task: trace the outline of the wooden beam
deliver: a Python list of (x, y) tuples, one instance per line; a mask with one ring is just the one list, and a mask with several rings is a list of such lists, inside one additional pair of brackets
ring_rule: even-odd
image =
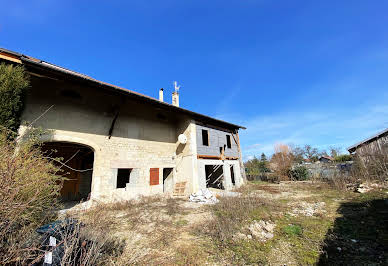
[(208, 155), (197, 155), (197, 158), (200, 159), (215, 159), (220, 160), (221, 158), (220, 156)]
[(15, 62), (20, 64), (22, 63), (20, 59), (16, 56), (5, 52), (0, 52), (0, 58), (10, 61)]
[(118, 117), (120, 112), (119, 109), (116, 112), (116, 113), (112, 121), (111, 126), (108, 133), (108, 138), (110, 139), (112, 135), (116, 121)]
[(239, 145), (237, 140), (236, 137), (233, 132), (231, 134), (234, 140), (236, 145)]
[(244, 179), (245, 180), (246, 180), (246, 176), (245, 169), (244, 165), (242, 161), (242, 156), (239, 137), (238, 131), (236, 131), (236, 136), (238, 143), (238, 149), (239, 155), (240, 171)]
[[(197, 155), (197, 158), (200, 159), (211, 159), (222, 160), (222, 157), (221, 156), (207, 155)], [(237, 160), (240, 158), (238, 157), (224, 157), (224, 159), (229, 160)]]

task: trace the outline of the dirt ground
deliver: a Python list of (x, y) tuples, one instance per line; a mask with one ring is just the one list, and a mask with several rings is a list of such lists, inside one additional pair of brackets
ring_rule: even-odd
[[(116, 265), (136, 264), (141, 265), (293, 265), (337, 265), (360, 262), (368, 264), (383, 265), (387, 262), (387, 215), (388, 197), (387, 190), (374, 191), (364, 194), (337, 191), (329, 188), (326, 184), (306, 182), (283, 182), (279, 184), (261, 183), (249, 183), (236, 191), (240, 193), (238, 197), (219, 197), (220, 203), (211, 205), (189, 202), (187, 198), (144, 197), (140, 200), (100, 206), (81, 213), (81, 219), (87, 224), (96, 228), (108, 228), (111, 237), (123, 243), (123, 248), (119, 255), (111, 258), (111, 264)], [(361, 229), (357, 227), (357, 210), (365, 216), (365, 226), (373, 222), (375, 230), (380, 230), (374, 237), (353, 234)], [(353, 252), (352, 247), (365, 256), (356, 256), (357, 260), (348, 253)], [(379, 216), (369, 217), (366, 208), (373, 206), (373, 213)], [(351, 216), (345, 205), (355, 202), (361, 206), (351, 205), (352, 211)], [(374, 244), (374, 252), (366, 246)], [(380, 223), (373, 221), (373, 217), (380, 219)]]

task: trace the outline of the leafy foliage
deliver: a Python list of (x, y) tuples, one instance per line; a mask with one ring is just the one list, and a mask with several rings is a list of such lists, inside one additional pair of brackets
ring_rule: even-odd
[(20, 125), (21, 120), (21, 116), (24, 106), (24, 102), (27, 89), (29, 85), (29, 79), (23, 67), (17, 66), (9, 65), (2, 63), (0, 66), (0, 125), (4, 126), (13, 132), (16, 132)]
[(350, 161), (352, 160), (352, 156), (348, 154), (342, 154), (344, 155), (339, 155), (334, 157), (335, 162), (343, 162)]
[(269, 172), (270, 170), (268, 165), (268, 161), (264, 153), (262, 153), (260, 160), (255, 157), (245, 163), (245, 167), (247, 168), (247, 174), (250, 175), (258, 175)]
[(291, 179), (294, 180), (300, 181), (307, 180), (309, 177), (309, 172), (307, 168), (303, 166), (297, 166), (290, 170), (289, 174)]

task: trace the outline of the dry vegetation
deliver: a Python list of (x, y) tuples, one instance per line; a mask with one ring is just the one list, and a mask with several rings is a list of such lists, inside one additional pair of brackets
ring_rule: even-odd
[(115, 254), (109, 258), (110, 264), (121, 265), (135, 264), (146, 265), (153, 264), (164, 265), (175, 264), (188, 265), (201, 264), (205, 262), (207, 254), (202, 248), (204, 246), (201, 239), (193, 233), (196, 225), (201, 224), (208, 220), (210, 213), (205, 209), (198, 205), (179, 198), (175, 199), (159, 197), (145, 197), (135, 201), (130, 201), (108, 204), (100, 204), (88, 211), (74, 214), (90, 228), (108, 230), (110, 235), (118, 242), (124, 243), (122, 253), (119, 257)]
[(19, 146), (17, 152), (15, 150), (15, 142), (8, 139), (9, 133), (5, 130), (0, 130), (0, 226), (0, 261), (4, 264), (23, 264), (34, 256), (38, 247), (34, 240), (33, 232), (35, 228), (55, 217), (54, 208), (58, 205), (56, 200), (60, 187), (61, 176), (55, 175), (57, 168), (47, 160), (43, 159), (38, 149), (35, 149), (31, 146), (36, 143), (32, 139)]
[[(353, 263), (352, 260), (341, 261), (338, 256), (346, 257), (346, 249), (351, 250), (353, 244), (351, 236), (345, 233), (353, 228), (357, 221), (353, 215), (345, 225), (353, 226), (340, 231), (338, 222), (349, 217), (344, 217), (343, 206), (353, 202), (362, 202), (368, 206), (369, 202), (376, 200), (388, 200), (387, 190), (378, 190), (363, 194), (332, 189), (328, 184), (319, 182), (282, 182), (278, 185), (264, 182), (251, 182), (239, 189), (240, 197), (220, 197), (219, 203), (212, 205), (201, 205), (189, 202), (185, 199), (171, 199), (160, 197), (146, 197), (139, 200), (110, 204), (101, 204), (87, 211), (75, 214), (81, 220), (92, 230), (107, 232), (119, 251), (105, 254), (103, 264), (122, 265), (134, 264), (141, 265), (249, 265), (301, 265), (324, 264), (329, 256), (330, 264)], [(249, 235), (249, 225), (260, 220), (276, 224), (272, 237), (266, 241), (260, 241), (254, 237), (239, 237)], [(382, 242), (374, 243), (380, 255), (373, 253), (361, 258), (357, 257), (359, 261), (383, 265), (387, 255), (382, 249), (383, 237)], [(353, 236), (357, 242), (357, 249), (371, 244), (370, 240)], [(343, 249), (342, 253), (338, 253), (336, 244)], [(337, 242), (329, 242), (334, 239), (342, 239)], [(366, 219), (367, 223), (372, 223), (372, 219)]]
[[(57, 257), (59, 265), (272, 265), (334, 265), (364, 264), (387, 265), (387, 257), (388, 213), (386, 209), (388, 198), (388, 190), (382, 186), (375, 187), (368, 193), (360, 194), (344, 189), (363, 173), (368, 176), (378, 175), (384, 177), (386, 161), (373, 162), (373, 166), (359, 163), (352, 176), (339, 176), (332, 180), (331, 184), (318, 181), (285, 181), (275, 184), (264, 182), (250, 182), (237, 190), (238, 196), (220, 197), (217, 204), (207, 205), (189, 202), (186, 198), (146, 197), (133, 201), (105, 204), (96, 204), (88, 210), (68, 212), (67, 217), (56, 217), (55, 207), (61, 180), (56, 174), (58, 169), (43, 157), (36, 147), (37, 143), (33, 138), (15, 150), (15, 144), (4, 135), (0, 140), (0, 208), (0, 260), (2, 265), (24, 265), (41, 261), (47, 249), (61, 254)], [(58, 246), (51, 248), (47, 247), (47, 236), (40, 236), (34, 231), (37, 227), (60, 218), (66, 222), (73, 221), (71, 226), (57, 232)], [(279, 165), (288, 164), (287, 156), (279, 157)], [(379, 181), (384, 184), (383, 177)]]

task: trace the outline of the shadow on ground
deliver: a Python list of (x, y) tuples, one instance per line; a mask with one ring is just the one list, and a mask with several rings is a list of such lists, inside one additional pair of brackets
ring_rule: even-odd
[(343, 203), (337, 211), (343, 215), (335, 220), (333, 229), (328, 232), (323, 247), (323, 252), (319, 260), (318, 265), (388, 265), (388, 199), (385, 195), (377, 199), (362, 199), (362, 197), (354, 202)]

